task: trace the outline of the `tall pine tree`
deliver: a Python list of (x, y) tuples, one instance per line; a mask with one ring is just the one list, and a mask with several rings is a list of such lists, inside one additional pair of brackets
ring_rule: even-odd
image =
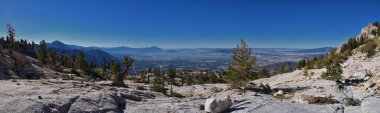
[(229, 68), (229, 75), (227, 76), (227, 80), (232, 88), (239, 88), (245, 86), (247, 82), (248, 82), (251, 75), (250, 70), (257, 66), (256, 61), (256, 59), (253, 53), (252, 54), (252, 50), (244, 40), (245, 39), (241, 38), (240, 43), (241, 44), (238, 44), (236, 48), (234, 48), (232, 56), (232, 64)]
[(46, 45), (45, 40), (43, 40), (40, 42), (40, 46), (38, 50), (37, 55), (38, 58), (41, 62), (46, 63)]
[(85, 71), (86, 65), (85, 56), (83, 52), (81, 52), (83, 51), (79, 52), (78, 56), (76, 58), (76, 64), (77, 62), (76, 66), (77, 68), (83, 71)]

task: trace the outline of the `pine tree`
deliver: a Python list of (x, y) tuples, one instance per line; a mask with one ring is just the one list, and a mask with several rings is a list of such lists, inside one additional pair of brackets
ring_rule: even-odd
[(167, 71), (168, 81), (169, 79), (168, 83), (170, 83), (170, 95), (174, 94), (173, 93), (172, 89), (172, 85), (176, 83), (175, 82), (174, 80), (176, 76), (176, 69), (174, 68), (169, 67)]
[(9, 24), (7, 24), (7, 29), (8, 29), (7, 33), (8, 33), (7, 37), (7, 41), (9, 45), (9, 49), (10, 49), (14, 50), (16, 46), (15, 45), (15, 31), (11, 25)]
[(111, 73), (115, 75), (119, 75), (121, 71), (120, 66), (121, 65), (113, 61), (111, 64)]
[(101, 66), (102, 68), (102, 73), (105, 74), (107, 70), (107, 62), (105, 58), (104, 59), (103, 57)]
[(154, 78), (153, 83), (150, 87), (149, 90), (157, 92), (161, 92), (161, 93), (166, 95), (167, 93), (167, 89), (165, 87), (165, 83), (163, 77), (159, 68), (155, 68), (154, 71)]
[(293, 70), (293, 68), (289, 66), (286, 66), (284, 69), (284, 73), (292, 72)]
[(3, 54), (3, 47), (1, 42), (0, 45), (0, 57), (4, 57), (2, 56)]
[(124, 59), (123, 63), (125, 67), (124, 72), (123, 74), (116, 74), (114, 80), (112, 84), (116, 86), (125, 86), (124, 81), (125, 77), (126, 79), (126, 74), (127, 76), (129, 72), (129, 68), (133, 65), (134, 60), (133, 62), (133, 59), (127, 56), (125, 56)]
[(76, 65), (78, 69), (82, 70), (83, 72), (85, 70), (86, 66), (85, 56), (83, 52), (81, 52), (83, 51), (79, 52), (78, 56), (76, 57), (76, 61), (77, 65)]
[(35, 42), (33, 40), (31, 44), (31, 48), (34, 52), (35, 48)]
[(227, 78), (229, 83), (232, 88), (239, 88), (243, 86), (248, 82), (250, 75), (250, 70), (254, 68), (256, 65), (256, 59), (252, 52), (252, 49), (250, 48), (249, 47), (243, 39), (241, 37), (240, 44), (238, 44), (236, 48), (234, 48), (232, 56), (232, 64), (229, 68), (229, 72), (230, 72)]
[(169, 82), (171, 85), (174, 84), (175, 84), (174, 79), (176, 76), (176, 69), (171, 67), (169, 67), (167, 71), (167, 74)]
[(304, 68), (303, 72), (303, 76), (307, 77), (306, 78), (306, 84), (307, 86), (307, 81), (309, 78), (308, 79), (309, 75), (308, 68)]
[(41, 62), (46, 63), (46, 45), (45, 40), (43, 40), (40, 42), (40, 46), (38, 50), (37, 56), (38, 58)]
[(150, 66), (147, 71), (149, 72), (146, 72), (150, 74), (148, 75), (147, 76), (147, 80), (149, 84), (151, 83), (150, 76), (150, 75), (152, 72), (152, 68)]
[(218, 78), (214, 72), (209, 72), (207, 73), (208, 77), (208, 83), (216, 83), (220, 82)]
[(321, 77), (325, 79), (330, 80), (336, 81), (341, 79), (343, 77), (341, 76), (342, 72), (341, 66), (340, 64), (342, 60), (341, 61), (341, 57), (340, 55), (336, 53), (336, 49), (333, 49), (328, 55), (323, 62), (324, 65), (327, 70), (327, 71), (322, 73)]
[(47, 55), (47, 60), (48, 64), (55, 66), (58, 58), (57, 55), (56, 51), (54, 51), (51, 49), (49, 49)]
[(67, 67), (71, 67), (70, 64), (70, 58), (68, 56), (65, 52), (66, 51), (62, 51), (61, 56), (61, 58), (60, 62), (61, 60), (61, 65)]
[(300, 69), (306, 66), (306, 61), (307, 60), (303, 59), (299, 61), (297, 65), (297, 69)]
[(7, 44), (5, 39), (3, 38), (5, 37), (0, 37), (0, 43), (3, 49), (6, 48), (6, 44)]
[(269, 78), (270, 77), (269, 70), (265, 69), (261, 69), (263, 70), (260, 70), (258, 74), (258, 78)]

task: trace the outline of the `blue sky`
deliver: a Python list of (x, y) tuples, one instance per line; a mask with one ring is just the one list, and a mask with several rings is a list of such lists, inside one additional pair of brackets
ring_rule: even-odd
[(264, 0), (260, 1), (250, 0), (0, 0), (0, 27), (0, 34), (4, 36), (6, 29), (6, 24), (12, 24), (16, 31), (18, 37), (36, 41), (43, 39), (48, 41), (59, 40), (66, 43), (87, 46), (95, 46), (110, 47), (119, 46), (140, 47), (157, 46), (165, 48), (220, 48), (235, 47), (242, 35), (251, 47), (262, 48), (278, 47), (299, 48), (311, 48), (329, 46), (336, 46), (359, 33), (361, 28), (372, 22), (380, 19), (380, 0), (367, 1), (363, 0), (352, 1), (348, 0), (339, 0), (335, 1), (331, 0), (278, 0), (272, 1)]

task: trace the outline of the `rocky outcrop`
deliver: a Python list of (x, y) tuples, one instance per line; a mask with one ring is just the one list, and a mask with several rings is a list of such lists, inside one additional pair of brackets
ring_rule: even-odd
[[(369, 24), (365, 27), (363, 28), (362, 29), (359, 35), (356, 36), (355, 39), (356, 40), (358, 41), (362, 39), (360, 38), (364, 38), (371, 39), (376, 38), (379, 36), (375, 36), (373, 33), (373, 32), (378, 30), (380, 28), (377, 26), (373, 25), (373, 23)], [(344, 45), (342, 45), (338, 47), (336, 52), (339, 53), (340, 53), (341, 49), (341, 47)]]
[(32, 61), (35, 63), (40, 63), (34, 59), (17, 52), (5, 50), (4, 50), (0, 52), (0, 79), (18, 78), (29, 79), (39, 79), (42, 74), (42, 72), (36, 69), (33, 65)]
[[(28, 112), (49, 113), (78, 113), (82, 112), (103, 113), (105, 112), (110, 113), (121, 113), (125, 112), (127, 102), (133, 102), (137, 100), (131, 98), (131, 97), (140, 99), (139, 101), (154, 97), (152, 93), (140, 91), (133, 91), (132, 89), (124, 88), (116, 88), (109, 86), (105, 86), (94, 83), (81, 83), (73, 81), (45, 80), (19, 80), (15, 81), (7, 80), (0, 80), (0, 113), (24, 113)], [(121, 94), (129, 94), (128, 96)]]

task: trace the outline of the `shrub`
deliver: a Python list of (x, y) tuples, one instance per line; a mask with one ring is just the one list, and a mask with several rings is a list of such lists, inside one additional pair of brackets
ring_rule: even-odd
[(351, 98), (344, 98), (343, 101), (344, 99), (344, 104), (347, 106), (360, 106), (361, 103), (360, 100)]
[(171, 96), (174, 97), (180, 98), (184, 98), (186, 97), (180, 94), (181, 93), (173, 92)]
[(244, 89), (251, 90), (252, 90), (256, 88), (256, 84), (252, 82), (249, 82), (246, 86), (246, 88)]
[(277, 95), (272, 94), (274, 98), (281, 100), (285, 99), (289, 99), (288, 95), (287, 97), (286, 94), (275, 94)]
[(321, 77), (323, 78), (323, 79), (336, 81), (341, 79), (342, 78), (341, 73), (342, 75), (342, 70), (340, 66), (338, 65), (336, 66), (329, 66), (327, 67), (327, 71), (322, 73)]
[(168, 89), (161, 85), (153, 85), (149, 87), (149, 89), (150, 91), (159, 92), (165, 95), (167, 94), (167, 91)]
[(336, 100), (331, 98), (319, 97), (316, 97), (312, 98), (310, 101), (309, 99), (309, 104), (333, 104), (338, 103), (340, 102)]
[(268, 84), (265, 85), (261, 84), (257, 86), (256, 84), (252, 83), (249, 84), (249, 86), (248, 84), (246, 89), (249, 90), (260, 93), (267, 94), (271, 94), (273, 92), (271, 88)]
[(374, 40), (368, 40), (364, 46), (361, 46), (363, 47), (359, 50), (363, 53), (366, 53), (368, 58), (373, 57), (371, 56), (375, 55), (376, 51), (375, 50), (377, 46), (377, 45)]

